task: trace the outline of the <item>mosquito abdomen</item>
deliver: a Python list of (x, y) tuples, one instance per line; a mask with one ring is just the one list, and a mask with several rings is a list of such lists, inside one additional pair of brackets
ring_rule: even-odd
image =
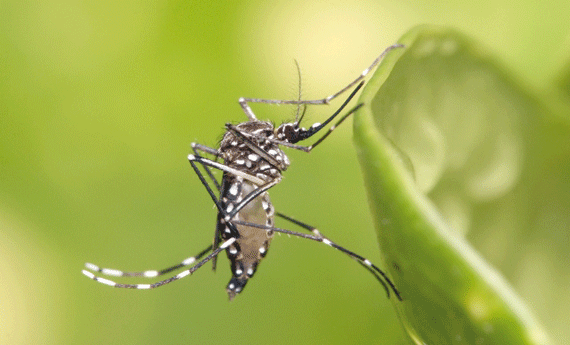
[[(249, 278), (254, 276), (260, 261), (266, 256), (274, 231), (261, 231), (257, 228), (239, 224), (234, 224), (238, 234), (236, 241), (226, 249), (232, 273), (232, 277), (227, 286), (227, 290), (230, 300), (243, 290)], [(262, 193), (242, 208), (232, 219), (255, 224), (264, 224), (271, 227), (274, 225), (274, 209), (269, 197), (268, 193)], [(232, 179), (228, 177), (224, 182), (222, 188), (223, 192), (222, 205), (228, 213), (246, 196), (258, 187), (251, 182), (240, 179)], [(232, 235), (220, 214), (218, 220), (224, 229), (221, 233), (223, 241), (229, 239)]]

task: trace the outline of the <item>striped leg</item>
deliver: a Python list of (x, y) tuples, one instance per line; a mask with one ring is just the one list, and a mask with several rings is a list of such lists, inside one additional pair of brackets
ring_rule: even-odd
[(198, 155), (188, 155), (188, 159), (194, 168), (196, 161), (204, 166), (208, 166), (226, 172), (230, 173), (236, 176), (239, 176), (255, 184), (260, 185), (264, 184), (265, 181), (255, 176), (248, 174), (236, 169), (230, 167), (221, 163), (210, 160), (202, 157)]
[(246, 98), (240, 98), (238, 102), (249, 119), (251, 121), (256, 120), (256, 118), (248, 103), (280, 104), (298, 104), (309, 105), (307, 104), (322, 105), (329, 104), (334, 99), (345, 92), (364, 79), (369, 72), (378, 64), (387, 53), (391, 50), (404, 47), (402, 44), (395, 44), (385, 49), (373, 62), (370, 66), (366, 69), (354, 80), (342, 89), (334, 94), (322, 99), (314, 100), (274, 100), (268, 99)]
[[(240, 171), (227, 166), (221, 163), (215, 162), (196, 155), (189, 155), (188, 159), (197, 176), (206, 189), (212, 200), (215, 204), (219, 212), (224, 215), (224, 220), (229, 221), (244, 207), (250, 202), (258, 196), (262, 194), (280, 182), (282, 178), (277, 178), (268, 182), (257, 177)], [(215, 194), (196, 164), (196, 162), (201, 164), (202, 166), (215, 168), (242, 178), (251, 182), (252, 182), (259, 187), (244, 197), (242, 201), (231, 209), (227, 210), (223, 208), (219, 199)], [(230, 228), (233, 228), (233, 224), (229, 223)], [(237, 229), (234, 234), (237, 236)]]
[[(214, 193), (212, 189), (195, 163), (195, 161), (201, 163), (207, 174), (214, 184), (219, 194), (221, 193), (221, 186), (214, 176), (210, 169), (211, 165), (203, 163), (205, 162), (204, 158), (200, 156), (199, 151), (211, 154), (217, 158), (219, 154), (217, 150), (198, 143), (192, 143), (191, 145), (195, 155), (189, 155), (188, 157), (190, 164), (211, 197), (218, 209), (222, 209), (219, 198)], [(213, 249), (217, 249), (220, 243), (221, 237), (217, 226), (216, 228), (213, 241)], [(217, 257), (212, 258), (212, 270), (216, 272), (217, 262)], [(237, 230), (232, 224), (228, 228), (233, 231), (234, 237), (237, 236)], [(220, 163), (214, 162), (218, 164)]]
[(194, 263), (206, 254), (212, 250), (212, 244), (210, 246), (195, 256), (187, 258), (178, 264), (161, 270), (151, 270), (135, 272), (122, 271), (120, 270), (105, 268), (101, 268), (98, 266), (91, 263), (86, 263), (85, 266), (88, 270), (93, 271), (97, 273), (101, 273), (103, 275), (119, 277), (142, 277), (151, 278), (163, 275), (168, 273), (193, 264)]
[[(267, 182), (257, 177), (231, 168), (223, 164), (203, 158), (198, 154), (197, 149), (217, 156), (217, 151), (208, 147), (198, 144), (191, 144), (194, 149), (195, 155), (189, 155), (188, 159), (194, 171), (210, 196), (220, 214), (224, 216), (223, 220), (227, 222), (226, 225), (231, 237), (239, 237), (238, 231), (234, 224), (230, 220), (244, 207), (256, 197), (260, 195), (280, 182), (281, 178)], [(224, 209), (222, 206), (221, 196), (217, 196), (196, 163), (200, 163), (206, 170), (207, 174), (214, 182), (219, 193), (221, 193), (221, 188), (219, 184), (215, 179), (209, 168), (215, 168), (242, 178), (260, 186), (246, 196), (236, 205), (229, 209)], [(216, 228), (213, 243), (213, 249), (216, 250), (221, 240), (221, 235), (217, 226)], [(217, 263), (217, 257), (212, 258), (212, 268), (215, 272)]]
[[(200, 156), (199, 151), (210, 154), (218, 158), (219, 154), (217, 150), (201, 144), (192, 142), (191, 145), (192, 149), (196, 156)], [(207, 165), (203, 165), (208, 175), (214, 184), (219, 193), (221, 191), (221, 187), (219, 183)]]
[(305, 223), (292, 218), (281, 213), (277, 212), (276, 215), (297, 225), (313, 233), (315, 237), (322, 238), (322, 242), (339, 250), (348, 255), (354, 259), (365, 268), (373, 274), (376, 278), (383, 286), (387, 293), (389, 298), (389, 291), (388, 287), (385, 282), (386, 280), (393, 290), (394, 289), (396, 296), (401, 300), (400, 296), (398, 292), (387, 276), (378, 267), (373, 264), (368, 260), (342, 247), (337, 245), (321, 233), (320, 233), (318, 229), (309, 225)]
[[(83, 269), (82, 273), (89, 278), (106, 285), (119, 288), (142, 289), (153, 289), (183, 278), (190, 275), (206, 263), (214, 258), (222, 251), (235, 242), (236, 238), (232, 237), (217, 248), (212, 253), (192, 267), (170, 278), (151, 284), (122, 284), (97, 276), (91, 272)], [(104, 269), (99, 270), (97, 266), (90, 264), (86, 264), (87, 268), (104, 274), (118, 276), (123, 276), (121, 271)], [(181, 267), (189, 265), (196, 261), (201, 256), (210, 251), (211, 247), (210, 247), (195, 257), (192, 257), (185, 260), (180, 264), (172, 267), (180, 266)], [(135, 273), (142, 273), (142, 276), (152, 277), (158, 275), (159, 271), (146, 271), (142, 272), (132, 272)]]
[(390, 289), (394, 292), (398, 300), (402, 301), (402, 298), (399, 292), (393, 283), (386, 274), (369, 260), (335, 243), (321, 234), (317, 229), (306, 224), (279, 213), (279, 216), (290, 221), (299, 226), (312, 232), (313, 235), (306, 234), (284, 229), (278, 228), (235, 220), (232, 221), (233, 223), (257, 228), (266, 230), (270, 230), (316, 241), (321, 242), (342, 252), (359, 262), (362, 266), (368, 269), (380, 282), (386, 290), (388, 297), (390, 297)]

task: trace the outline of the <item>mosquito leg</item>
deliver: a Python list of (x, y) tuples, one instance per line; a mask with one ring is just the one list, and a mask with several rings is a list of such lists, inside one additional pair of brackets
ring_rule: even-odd
[(228, 222), (233, 219), (234, 216), (244, 207), (255, 198), (264, 193), (271, 188), (276, 185), (281, 181), (281, 178), (277, 178), (261, 186), (250, 193), (243, 198), (238, 205), (234, 206), (230, 209), (226, 210), (225, 221)]
[[(219, 158), (219, 154), (218, 150), (196, 143), (192, 143), (191, 145), (195, 154), (196, 154), (195, 159), (200, 162), (208, 175), (213, 182), (220, 195), (222, 191), (220, 185), (213, 175), (209, 165), (204, 164), (205, 159), (204, 159), (199, 155), (199, 151), (207, 153)], [(209, 185), (205, 180), (203, 176), (194, 163), (190, 161), (194, 170), (212, 198), (218, 209), (221, 214), (225, 214), (219, 200), (214, 194)], [(220, 229), (216, 226), (213, 243), (213, 247), (214, 249), (218, 248), (221, 238)], [(233, 224), (229, 224), (228, 227), (230, 233), (237, 237), (237, 230)], [(217, 264), (217, 257), (212, 258), (212, 270), (215, 271)], [(213, 162), (219, 165), (223, 165), (219, 163)]]
[(142, 277), (151, 278), (163, 275), (172, 271), (174, 271), (186, 266), (192, 265), (194, 263), (206, 254), (212, 250), (212, 244), (204, 250), (195, 256), (187, 258), (180, 263), (176, 265), (160, 270), (150, 270), (138, 272), (132, 272), (124, 271), (113, 269), (105, 268), (101, 268), (98, 266), (91, 263), (86, 263), (85, 266), (89, 270), (109, 276), (122, 277)]
[[(361, 263), (366, 268), (381, 282), (389, 297), (390, 295), (390, 289), (394, 292), (398, 300), (402, 301), (402, 298), (399, 292), (393, 283), (386, 274), (369, 260), (333, 242), (319, 233), (321, 235), (319, 236), (301, 233), (289, 230), (252, 223), (235, 220), (232, 223), (278, 232), (308, 239), (319, 242), (321, 242), (338, 250)], [(304, 223), (295, 220), (287, 216), (287, 219), (300, 226), (308, 230), (312, 231), (314, 228)]]
[[(196, 174), (207, 191), (217, 208), (219, 213), (225, 216), (226, 213), (221, 204), (221, 202), (218, 198), (214, 193), (194, 161), (195, 160), (203, 164), (203, 161), (197, 160), (195, 156), (189, 154), (189, 161)], [(213, 241), (213, 247), (214, 251), (218, 249), (219, 244), (221, 235), (217, 226), (216, 228)], [(239, 237), (239, 233), (237, 229), (233, 223), (227, 223), (227, 229), (229, 229), (230, 236), (235, 238)], [(212, 258), (212, 268), (215, 272), (217, 261), (217, 257)], [(218, 163), (215, 163), (223, 166), (225, 166)], [(190, 159), (191, 156), (194, 160)]]
[(265, 183), (265, 181), (255, 176), (248, 174), (236, 169), (232, 168), (221, 163), (210, 160), (197, 155), (188, 154), (188, 159), (193, 166), (195, 166), (193, 162), (197, 162), (203, 165), (203, 166), (207, 166), (221, 170), (232, 174), (236, 176), (239, 176), (257, 185), (261, 185)]
[(370, 66), (363, 71), (357, 78), (339, 91), (327, 97), (316, 100), (281, 100), (269, 99), (247, 98), (240, 98), (239, 102), (242, 108), (250, 120), (256, 120), (255, 116), (247, 103), (283, 104), (317, 104), (315, 105), (329, 104), (334, 99), (364, 79), (369, 72), (378, 64), (387, 53), (394, 49), (404, 47), (402, 44), (394, 44), (385, 49), (373, 62)]
[[(238, 177), (244, 175), (249, 176), (249, 180), (254, 179), (261, 181), (261, 186), (246, 196), (238, 205), (234, 206), (232, 205), (232, 209), (224, 209), (221, 202), (209, 185), (201, 172), (198, 168), (195, 162), (205, 165), (209, 165), (215, 168), (231, 173), (235, 170), (219, 163), (207, 160), (199, 156), (189, 155), (189, 161), (199, 179), (206, 189), (211, 198), (215, 204), (219, 212), (224, 218), (231, 237), (239, 237), (237, 229), (233, 223), (229, 221), (244, 207), (256, 197), (262, 194), (275, 185), (280, 182), (280, 178), (274, 180), (267, 183), (265, 181), (251, 175), (239, 171)], [(213, 248), (216, 250), (220, 240), (220, 233), (217, 226), (214, 237)], [(213, 259), (213, 268), (215, 271), (217, 259)]]
[[(313, 233), (316, 237), (323, 238), (323, 241), (328, 239), (327, 237), (320, 233), (318, 229), (305, 223), (292, 218), (281, 213), (277, 212), (276, 215), (301, 227), (302, 228), (307, 230)], [(387, 286), (376, 271), (371, 267), (367, 265), (362, 261), (357, 259), (356, 261), (373, 274), (380, 282), (388, 292), (389, 297), (389, 292)]]
[(319, 231), (318, 229), (303, 222), (297, 220), (281, 213), (276, 211), (275, 215), (301, 227), (302, 228), (307, 230), (311, 232), (317, 237), (324, 237)]
[[(189, 155), (188, 158), (195, 172), (215, 203), (220, 213), (224, 214), (225, 221), (230, 221), (242, 208), (258, 196), (262, 194), (280, 182), (282, 178), (277, 178), (269, 182), (267, 182), (257, 177), (229, 167), (223, 164), (206, 159), (200, 156)], [(203, 165), (212, 167), (235, 175), (243, 178), (260, 187), (247, 195), (237, 206), (232, 206), (232, 209), (228, 210), (224, 210), (220, 202), (210, 187), (202, 174), (194, 162), (197, 162)]]
[[(226, 221), (230, 220), (246, 205), (258, 196), (265, 192), (280, 182), (282, 178), (277, 178), (269, 182), (263, 180), (254, 176), (247, 174), (222, 164), (205, 159), (199, 156), (189, 155), (188, 158), (195, 172), (213, 200), (220, 213), (224, 214), (224, 217)], [(203, 175), (194, 162), (200, 163), (204, 165), (208, 165), (244, 178), (252, 182), (259, 187), (248, 195), (236, 206), (229, 210), (224, 210), (220, 202), (208, 184)]]
[[(284, 219), (297, 225), (302, 228), (307, 230), (313, 233), (317, 237), (323, 238), (323, 241), (328, 240), (330, 241), (327, 237), (320, 233), (318, 229), (312, 226), (278, 212), (276, 212), (276, 215)], [(365, 261), (362, 261), (355, 258), (357, 262), (372, 273), (382, 284), (387, 291), (389, 289), (378, 273), (372, 267), (365, 264)]]
[[(323, 123), (316, 123), (307, 130), (305, 129), (299, 129), (299, 132), (295, 140), (286, 141), (275, 139), (265, 139), (277, 144), (305, 152), (309, 152), (319, 144), (347, 118), (363, 106), (363, 104), (360, 104), (353, 108), (346, 114), (341, 117), (322, 137), (313, 144), (309, 146), (297, 145), (295, 143), (309, 138), (318, 132), (336, 117), (346, 106), (352, 99), (363, 85), (361, 82), (357, 87), (339, 108)], [(227, 125), (228, 129), (232, 129), (235, 126)], [(239, 135), (243, 138), (243, 133)]]
[(218, 254), (236, 241), (236, 237), (232, 237), (223, 243), (217, 248), (209, 255), (205, 258), (200, 261), (195, 265), (189, 269), (185, 270), (178, 274), (170, 278), (157, 282), (153, 284), (120, 284), (115, 282), (95, 275), (91, 272), (84, 270), (81, 272), (89, 278), (103, 284), (118, 288), (143, 289), (153, 289), (183, 278), (193, 273), (201, 267), (206, 263), (211, 260), (218, 255)]
[[(322, 124), (318, 123), (313, 124), (308, 130), (301, 130), (296, 141), (295, 142), (306, 140), (326, 126), (330, 122), (345, 108), (363, 86), (365, 82), (360, 82), (358, 85), (349, 96), (337, 110), (324, 122)], [(355, 112), (357, 108), (352, 110), (347, 114), (351, 114)], [(349, 115), (345, 115), (345, 117)]]
[[(216, 157), (219, 157), (219, 154), (217, 150), (204, 145), (202, 145), (198, 143), (191, 143), (191, 146), (196, 156), (200, 156), (199, 151), (210, 154)], [(220, 191), (221, 189), (219, 182), (216, 179), (208, 166), (204, 165), (204, 170), (205, 168), (206, 172), (210, 178), (213, 182), (217, 190)]]
[(220, 155), (217, 149), (212, 148), (198, 143), (191, 143), (191, 145), (195, 153), (198, 151), (204, 152), (210, 154), (214, 156), (219, 157)]

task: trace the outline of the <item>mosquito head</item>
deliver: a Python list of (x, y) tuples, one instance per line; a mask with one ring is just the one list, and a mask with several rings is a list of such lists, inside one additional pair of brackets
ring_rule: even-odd
[(299, 127), (298, 122), (293, 123), (285, 123), (279, 126), (276, 131), (276, 135), (279, 140), (286, 141), (293, 144), (308, 138), (320, 130), (324, 125), (320, 123), (315, 123), (308, 129), (302, 128), (304, 127)]
[(298, 140), (300, 129), (297, 122), (292, 122), (294, 123), (284, 123), (279, 126), (276, 131), (276, 135), (279, 140), (286, 141), (292, 143), (298, 142), (300, 140)]

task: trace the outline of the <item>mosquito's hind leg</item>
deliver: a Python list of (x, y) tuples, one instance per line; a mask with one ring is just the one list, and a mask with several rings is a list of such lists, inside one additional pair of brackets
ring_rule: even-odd
[[(122, 284), (97, 276), (91, 272), (83, 269), (82, 273), (89, 278), (103, 284), (118, 288), (143, 289), (153, 289), (183, 278), (190, 275), (201, 267), (206, 263), (216, 257), (222, 251), (235, 242), (236, 238), (233, 237), (223, 243), (210, 254), (208, 256), (197, 263), (189, 269), (185, 270), (178, 274), (170, 278), (151, 284)], [(87, 266), (88, 269), (99, 268), (93, 264)], [(202, 255), (208, 252), (201, 252)], [(157, 272), (155, 271), (144, 271), (147, 272)], [(208, 251), (211, 250), (209, 246)], [(100, 273), (103, 273), (102, 269)]]
[(402, 298), (398, 290), (385, 272), (379, 268), (369, 260), (356, 253), (349, 250), (337, 244), (326, 237), (315, 228), (309, 225), (279, 213), (277, 215), (313, 233), (315, 235), (306, 234), (284, 229), (234, 220), (234, 224), (239, 224), (266, 230), (270, 230), (295, 236), (304, 238), (323, 243), (340, 251), (354, 259), (375, 276), (378, 281), (382, 284), (389, 298), (391, 289), (399, 300), (402, 301)]

